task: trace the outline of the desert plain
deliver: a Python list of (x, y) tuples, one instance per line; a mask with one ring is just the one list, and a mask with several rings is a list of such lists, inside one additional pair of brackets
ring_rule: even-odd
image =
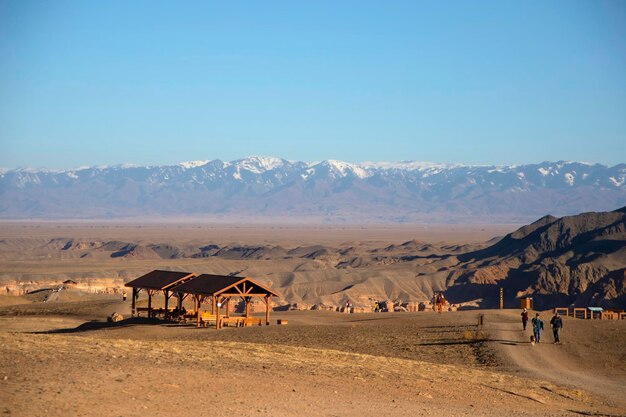
[[(422, 297), (424, 302), (441, 283), (441, 278), (429, 279), (428, 268), (431, 257), (483, 247), (518, 227), (514, 225), (387, 226), (239, 225), (21, 222), (0, 224), (0, 283), (5, 290), (0, 298), (0, 413), (16, 416), (231, 416), (371, 416), (375, 415), (490, 416), (626, 416), (626, 320), (584, 320), (564, 318), (563, 345), (554, 345), (547, 327), (542, 344), (529, 344), (530, 330), (522, 331), (518, 309), (463, 309), (439, 314), (432, 311), (372, 313), (366, 310), (370, 299)], [(220, 274), (239, 273), (277, 288), (283, 299), (276, 300), (270, 326), (216, 329), (143, 318), (130, 318), (130, 303), (123, 301), (119, 292), (107, 291), (156, 268)], [(419, 264), (386, 264), (381, 252), (404, 255), (414, 250), (423, 254)], [(339, 305), (346, 298), (362, 306), (364, 312), (351, 314), (307, 307)], [(126, 318), (114, 324), (106, 321), (114, 311)], [(78, 286), (57, 291), (68, 278), (77, 282)], [(443, 257), (432, 272), (435, 277), (446, 261)], [(543, 310), (542, 316), (547, 325), (552, 312)], [(287, 320), (287, 325), (276, 325), (276, 319)]]

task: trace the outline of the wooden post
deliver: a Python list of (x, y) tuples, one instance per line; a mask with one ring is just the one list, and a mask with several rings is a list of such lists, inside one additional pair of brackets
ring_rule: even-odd
[(219, 319), (220, 311), (220, 307), (218, 304), (218, 300), (217, 302), (218, 297), (214, 296), (213, 297), (213, 311), (215, 311), (215, 317), (216, 322), (215, 326), (216, 330), (219, 329), (219, 325), (220, 321)]
[(152, 314), (152, 290), (148, 289), (148, 318), (151, 318)]
[(134, 317), (136, 312), (136, 299), (138, 295), (138, 289), (134, 287), (133, 286), (132, 293), (132, 297), (131, 308), (132, 314), (131, 312), (132, 317)]
[(270, 323), (270, 298), (269, 296), (265, 296), (266, 310), (266, 325), (269, 325)]
[(199, 303), (199, 297), (198, 295), (194, 295), (194, 307), (197, 320), (197, 327), (200, 327), (200, 322)]
[(177, 293), (178, 297), (177, 307), (179, 312), (179, 315), (182, 311), (182, 293), (178, 292), (180, 293)]
[(226, 300), (226, 317), (229, 318), (230, 316), (230, 298), (229, 296)]
[(168, 304), (169, 302), (169, 292), (170, 291), (166, 290), (164, 292), (165, 301), (164, 299), (165, 305), (165, 310), (164, 317), (165, 315), (165, 320), (168, 320), (169, 318)]
[(244, 298), (245, 304), (245, 317), (248, 318), (249, 318), (249, 309), (250, 297), (246, 297)]
[(215, 313), (215, 296), (212, 296), (211, 310), (211, 314), (214, 315)]
[(500, 309), (501, 309), (505, 308), (503, 306), (503, 288), (500, 288), (499, 305)]

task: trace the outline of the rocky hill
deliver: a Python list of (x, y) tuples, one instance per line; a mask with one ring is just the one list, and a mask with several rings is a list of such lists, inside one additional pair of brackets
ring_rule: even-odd
[(510, 302), (521, 296), (533, 296), (538, 307), (549, 307), (557, 305), (594, 305), (606, 307), (626, 307), (626, 207), (612, 212), (594, 212), (560, 218), (547, 216), (504, 237), (501, 241), (487, 248), (458, 256), (459, 263), (456, 267), (450, 292), (453, 299), (461, 299), (469, 293), (481, 293), (487, 290), (492, 296), (489, 304), (493, 304), (493, 294), (496, 288), (503, 287)]
[(0, 171), (0, 219), (47, 218), (168, 218), (251, 219), (291, 221), (312, 220), (319, 222), (440, 222), (444, 223), (509, 222), (526, 222), (543, 214), (566, 215), (587, 211), (604, 211), (626, 204), (626, 163), (611, 167), (573, 162), (545, 162), (540, 164), (513, 166), (466, 166), (412, 162), (355, 164), (332, 160), (313, 163), (271, 158), (252, 157), (229, 162), (217, 160), (188, 162), (176, 165), (147, 167), (133, 166), (98, 167), (64, 171), (21, 169)]

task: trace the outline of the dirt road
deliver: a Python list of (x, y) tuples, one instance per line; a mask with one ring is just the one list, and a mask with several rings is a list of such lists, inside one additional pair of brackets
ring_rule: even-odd
[(624, 383), (626, 382), (626, 355), (623, 348), (623, 335), (626, 329), (623, 322), (615, 321), (587, 321), (569, 318), (564, 318), (564, 327), (562, 337), (563, 344), (555, 346), (549, 323), (552, 316), (548, 311), (540, 315), (545, 327), (540, 344), (531, 345), (530, 338), (532, 332), (530, 324), (524, 333), (518, 311), (492, 311), (486, 317), (485, 329), (489, 335), (488, 345), (498, 353), (501, 369), (520, 376), (554, 382), (573, 388), (592, 392), (606, 404), (626, 409), (626, 403)]

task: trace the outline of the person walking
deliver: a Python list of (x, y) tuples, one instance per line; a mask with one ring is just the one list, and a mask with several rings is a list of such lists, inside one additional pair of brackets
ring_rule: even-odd
[(529, 319), (528, 314), (528, 312), (526, 308), (524, 308), (522, 313), (521, 314), (522, 323), (523, 327), (523, 331), (525, 331), (527, 326), (527, 323)]
[(561, 344), (560, 336), (562, 328), (563, 328), (563, 322), (561, 316), (560, 316), (557, 311), (554, 316), (552, 318), (550, 322), (552, 328), (554, 340), (555, 345), (556, 344)]
[(438, 313), (442, 313), (445, 303), (445, 299), (443, 294), (441, 291), (437, 296), (436, 300), (436, 304)]
[(536, 343), (540, 343), (541, 333), (544, 327), (543, 321), (540, 319), (540, 315), (538, 312), (535, 317), (532, 319), (533, 333), (535, 340)]

